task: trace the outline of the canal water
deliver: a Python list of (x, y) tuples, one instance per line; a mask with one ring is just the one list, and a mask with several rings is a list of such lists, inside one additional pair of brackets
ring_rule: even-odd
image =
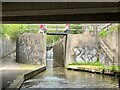
[(116, 89), (120, 88), (118, 86), (118, 79), (112, 76), (103, 75), (91, 73), (78, 71), (68, 70), (64, 68), (59, 67), (53, 68), (53, 49), (52, 49), (48, 51), (47, 50), (46, 57), (46, 69), (47, 67), (46, 71), (44, 71), (36, 76), (24, 82), (20, 90), (27, 90), (25, 89), (29, 90), (31, 88), (118, 88)]
[(52, 48), (46, 52), (46, 67), (47, 69), (52, 68), (53, 68), (53, 48)]
[(103, 75), (91, 73), (78, 71), (68, 70), (64, 68), (56, 67), (58, 68), (54, 68), (48, 69), (45, 71), (44, 71), (36, 76), (24, 82), (21, 88), (21, 90), (25, 90), (27, 89), (29, 90), (31, 88), (118, 88), (118, 79), (112, 76)]

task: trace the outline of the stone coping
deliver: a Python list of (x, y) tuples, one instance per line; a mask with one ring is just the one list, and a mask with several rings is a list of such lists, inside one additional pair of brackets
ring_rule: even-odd
[(85, 67), (85, 64), (84, 66), (80, 65), (76, 65), (72, 66), (73, 65), (67, 67), (68, 70), (74, 70), (83, 71), (87, 72), (100, 74), (109, 75), (116, 76), (120, 77), (120, 72), (117, 72), (111, 71), (108, 69), (102, 68), (98, 66), (95, 66)]
[(16, 78), (13, 82), (14, 83), (9, 84), (11, 85), (5, 90), (11, 90), (9, 89), (15, 90), (19, 90), (19, 89), (24, 81), (36, 75), (45, 70), (46, 70), (46, 66), (41, 66), (43, 67), (40, 67), (36, 69), (32, 70), (22, 74)]

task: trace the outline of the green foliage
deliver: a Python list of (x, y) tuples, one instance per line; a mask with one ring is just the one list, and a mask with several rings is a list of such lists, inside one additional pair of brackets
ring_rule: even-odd
[(74, 34), (80, 34), (84, 31), (82, 31), (82, 27), (81, 24), (70, 24), (70, 29), (74, 29), (76, 30), (71, 30), (71, 33)]
[(107, 36), (108, 34), (108, 32), (104, 29), (99, 32), (99, 36), (102, 38)]
[(108, 69), (111, 71), (116, 72), (120, 72), (120, 66), (110, 66), (108, 67), (105, 68)]
[(81, 30), (73, 30), (72, 29), (71, 34), (80, 34), (84, 32)]
[[(48, 23), (47, 28), (56, 28), (56, 24), (49, 24)], [(58, 26), (58, 28), (65, 28), (65, 24), (57, 24)]]
[(109, 28), (110, 32), (115, 31), (113, 30), (118, 30), (118, 25), (111, 25)]
[(16, 38), (20, 35), (24, 33), (37, 33), (37, 30), (30, 30), (28, 25), (26, 24), (3, 24), (2, 26), (3, 30), (2, 31), (2, 35), (11, 39), (12, 40), (16, 40)]
[(2, 29), (2, 24), (0, 24), (0, 38), (3, 34)]
[[(3, 30), (0, 30), (0, 36), (4, 36), (11, 39), (12, 40), (16, 40), (16, 38), (20, 35), (24, 33), (37, 33), (40, 28), (39, 25), (35, 25), (23, 24), (1, 24), (1, 26)], [(79, 29), (81, 29), (83, 27), (79, 24), (70, 24), (70, 28), (73, 29), (77, 29), (70, 32), (74, 34), (81, 33), (83, 32)], [(56, 42), (59, 38), (64, 37), (62, 36), (47, 36), (50, 38), (47, 38), (48, 43), (52, 43)], [(59, 23), (58, 28), (64, 28), (63, 30), (57, 30), (59, 31), (53, 30), (49, 30), (46, 32), (64, 32), (65, 31), (65, 24), (60, 24)], [(48, 24), (47, 27), (50, 28), (56, 28), (56, 24)]]
[[(79, 34), (83, 32), (81, 29), (82, 29), (82, 28), (81, 24), (70, 24), (70, 30), (71, 34)], [(59, 31), (53, 30), (49, 30), (46, 32), (64, 32), (65, 30), (65, 26), (67, 25), (63, 24), (58, 24), (58, 28), (64, 29), (62, 30), (57, 30)], [(56, 24), (49, 24), (48, 23), (47, 28), (56, 28)], [(72, 30), (73, 29), (75, 30)]]
[(70, 29), (82, 29), (82, 28), (81, 24), (70, 24)]
[(109, 30), (107, 30), (107, 28), (100, 31), (99, 34), (100, 37), (103, 38), (107, 36), (107, 35), (115, 30), (118, 30), (119, 26), (117, 25), (112, 25), (108, 27)]
[(47, 35), (47, 45), (51, 45), (58, 41), (61, 37), (62, 38), (64, 37), (61, 35)]
[(98, 66), (103, 66), (103, 64), (98, 61), (94, 62), (75, 62), (71, 64), (68, 65), (85, 65)]

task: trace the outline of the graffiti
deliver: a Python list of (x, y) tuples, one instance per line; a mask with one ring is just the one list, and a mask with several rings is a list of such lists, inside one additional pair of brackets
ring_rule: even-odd
[(87, 46), (83, 47), (76, 47), (73, 49), (74, 55), (73, 55), (76, 62), (93, 62), (97, 60), (97, 54), (98, 50), (95, 48), (90, 48)]

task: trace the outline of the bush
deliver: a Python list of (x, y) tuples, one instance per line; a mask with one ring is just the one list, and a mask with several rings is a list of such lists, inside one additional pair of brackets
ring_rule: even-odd
[(6, 37), (11, 39), (12, 40), (16, 40), (16, 38), (20, 35), (24, 33), (36, 33), (39, 31), (35, 30), (30, 30), (27, 24), (3, 24), (2, 26), (3, 30), (2, 31), (2, 35)]
[(119, 29), (119, 25), (112, 25), (108, 27), (109, 30), (104, 29), (99, 32), (99, 36), (102, 38), (106, 37), (107, 35), (115, 30), (118, 30)]
[[(70, 24), (71, 33), (74, 34), (80, 34), (84, 31), (82, 31), (82, 26), (79, 24)], [(71, 30), (74, 29), (76, 30)]]
[(58, 38), (63, 38), (65, 36), (61, 35), (47, 35), (47, 45), (51, 45), (58, 41), (60, 39)]

